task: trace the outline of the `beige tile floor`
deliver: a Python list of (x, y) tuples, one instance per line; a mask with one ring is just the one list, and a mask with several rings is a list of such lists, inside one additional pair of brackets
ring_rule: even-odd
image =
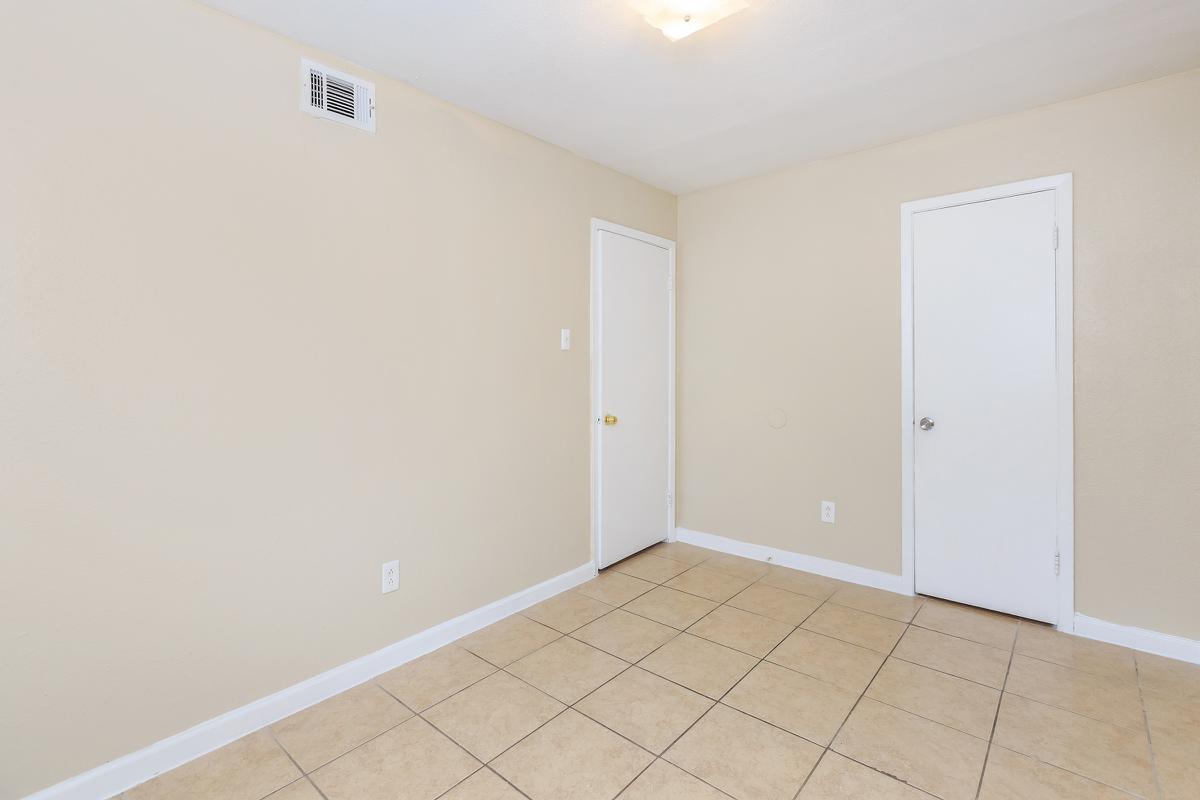
[(931, 599), (905, 597), (680, 544), (663, 544), (614, 566), (593, 580), (125, 793), (126, 800), (520, 800), (743, 800), (924, 799), (959, 800), (1195, 800), (1200, 797), (1200, 667), (1058, 633), (1045, 626)]

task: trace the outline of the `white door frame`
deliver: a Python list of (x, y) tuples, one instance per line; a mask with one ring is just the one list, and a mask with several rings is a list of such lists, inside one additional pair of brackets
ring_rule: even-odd
[(905, 203), (901, 205), (901, 392), (902, 587), (915, 594), (914, 369), (914, 340), (913, 227), (914, 215), (921, 212), (1050, 190), (1055, 190), (1057, 238), (1055, 290), (1058, 440), (1057, 539), (1059, 557), (1057, 626), (1059, 630), (1074, 631), (1073, 400), (1073, 292), (1072, 173), (1056, 175)]
[(676, 328), (675, 303), (676, 242), (651, 234), (597, 218), (592, 218), (590, 246), (590, 313), (589, 334), (590, 386), (590, 514), (592, 558), (594, 564), (599, 564), (600, 508), (600, 450), (597, 445), (597, 432), (602, 422), (602, 411), (600, 407), (600, 389), (599, 328), (601, 310), (601, 297), (599, 289), (599, 235), (603, 230), (645, 242), (666, 249), (669, 257), (668, 290), (668, 324), (669, 334), (668, 357), (668, 446), (667, 469), (668, 500), (666, 536), (673, 541), (675, 534), (675, 453), (676, 431), (675, 413), (676, 371)]

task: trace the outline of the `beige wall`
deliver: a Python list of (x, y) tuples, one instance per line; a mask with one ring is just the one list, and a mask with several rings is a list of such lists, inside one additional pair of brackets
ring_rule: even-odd
[[(1200, 639), (1200, 293), (1200, 70), (1040, 109), (982, 122), (681, 197), (679, 203), (679, 525), (894, 573), (900, 570), (899, 363), (899, 205), (904, 201), (1069, 171), (1074, 172), (1075, 272), (1076, 611), (1114, 622)], [(838, 502), (836, 526), (818, 523), (819, 500)], [(778, 431), (766, 423), (771, 409), (784, 409), (790, 421)]]
[[(33, 3), (2, 0), (0, 62), (8, 77), (0, 137), (0, 798), (24, 795), (588, 561), (588, 265), (590, 216), (599, 216), (674, 238), (674, 197), (378, 76), (378, 135), (313, 119), (298, 112), (298, 45), (200, 6), (175, 0)], [(403, 588), (384, 597), (379, 590), (380, 564), (400, 557)], [(573, 350), (559, 351), (561, 327), (575, 329)]]

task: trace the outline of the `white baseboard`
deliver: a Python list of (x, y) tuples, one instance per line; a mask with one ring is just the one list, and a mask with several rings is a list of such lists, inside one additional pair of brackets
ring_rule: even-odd
[(594, 563), (589, 563), (421, 632), (367, 655), (200, 724), (189, 729), (28, 796), (25, 800), (100, 800), (117, 794), (374, 677), (592, 578), (598, 573)]
[(764, 561), (849, 582), (907, 595), (913, 594), (904, 584), (902, 576), (817, 557), (745, 542), (717, 535), (695, 531), (684, 528), (676, 528), (675, 540), (714, 550), (760, 561)]
[[(854, 583), (903, 594), (912, 594), (903, 585), (901, 576), (816, 557), (749, 543), (713, 534), (699, 532), (680, 527), (676, 529), (671, 539), (730, 554), (773, 563)], [(1060, 626), (1060, 630), (1080, 636), (1192, 663), (1200, 664), (1200, 641), (1146, 629), (1122, 625), (1075, 613), (1073, 631)]]
[(1080, 636), (1193, 663), (1200, 664), (1200, 641), (1146, 629), (1122, 625), (1090, 617), (1077, 613), (1074, 618), (1074, 633)]

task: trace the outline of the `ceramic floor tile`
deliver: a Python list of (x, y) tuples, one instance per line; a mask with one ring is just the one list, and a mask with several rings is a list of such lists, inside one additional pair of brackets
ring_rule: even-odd
[(314, 772), (310, 777), (328, 800), (434, 800), (479, 768), (479, 762), (421, 718), (414, 717)]
[(571, 705), (628, 667), (627, 663), (609, 654), (569, 637), (564, 637), (509, 665), (506, 670), (565, 704)]
[(809, 675), (855, 693), (862, 693), (871, 681), (886, 658), (883, 654), (802, 628), (793, 632), (767, 656), (767, 660)]
[(639, 553), (615, 564), (609, 569), (647, 581), (660, 584), (689, 569), (692, 565), (649, 553)]
[(881, 771), (944, 800), (974, 800), (987, 750), (986, 741), (867, 698), (863, 698), (843, 726), (832, 746), (836, 752)]
[(214, 797), (223, 800), (258, 800), (292, 783), (301, 777), (301, 773), (266, 730), (251, 734), (228, 745), (170, 771), (126, 792), (125, 800), (209, 800)]
[(627, 661), (634, 662), (642, 658), (678, 634), (676, 629), (630, 613), (618, 608), (609, 614), (585, 626), (572, 634), (573, 637)]
[(690, 627), (687, 631), (692, 634), (760, 658), (764, 657), (793, 630), (793, 626), (727, 605), (719, 607)]
[(998, 689), (1003, 688), (1011, 653), (1007, 651), (937, 632), (917, 627), (909, 627), (893, 653), (895, 657)]
[(1144, 730), (1145, 722), (1139, 690), (1135, 684), (1123, 679), (1114, 679), (1015, 654), (1009, 670), (1005, 691), (1047, 704), (1063, 708), (1088, 717), (1139, 730)]
[(894, 658), (889, 658), (866, 692), (868, 697), (983, 739), (990, 739), (1000, 696), (999, 690)]
[(723, 703), (823, 746), (828, 745), (858, 699), (857, 695), (811, 677), (768, 662), (762, 662), (749, 673), (722, 699)]
[(1141, 686), (1145, 689), (1169, 696), (1176, 696), (1200, 702), (1200, 665), (1185, 662), (1151, 654), (1138, 652), (1136, 656), (1138, 673)]
[(823, 757), (799, 795), (798, 800), (929, 800), (932, 796), (829, 750)]
[(682, 542), (662, 542), (645, 551), (655, 555), (686, 563), (693, 566), (702, 562), (715, 554), (715, 551), (708, 550), (697, 546)]
[(905, 631), (905, 625), (899, 622), (854, 609), (826, 603), (809, 617), (801, 628), (823, 634), (885, 654), (889, 653)]
[(569, 709), (498, 758), (492, 765), (496, 771), (533, 800), (611, 800), (653, 761), (653, 756), (578, 712)]
[(663, 758), (739, 800), (792, 800), (821, 755), (821, 747), (729, 707), (718, 704), (672, 746)]
[(1015, 639), (1018, 624), (1015, 619), (993, 612), (931, 598), (927, 599), (913, 620), (915, 625), (1004, 650), (1011, 650)]
[(302, 778), (268, 796), (265, 800), (324, 800), (308, 778)]
[(522, 795), (509, 784), (488, 768), (483, 768), (478, 771), (452, 789), (438, 800), (523, 800)]
[(1179, 746), (1192, 749), (1200, 762), (1200, 700), (1166, 695), (1144, 689), (1141, 693), (1146, 716), (1149, 723), (1151, 736), (1154, 741), (1164, 738), (1169, 738)]
[(824, 601), (840, 588), (847, 585), (838, 580), (776, 565), (771, 567), (768, 571), (758, 582)]
[(519, 615), (513, 615), (457, 641), (455, 643), (496, 666), (503, 667), (558, 638), (560, 634), (556, 631)]
[(411, 717), (412, 713), (384, 690), (371, 682), (350, 689), (276, 723), (270, 727), (277, 740), (305, 772), (311, 771)]
[(829, 598), (830, 602), (905, 623), (910, 623), (924, 602), (924, 598), (903, 595), (865, 586), (847, 586), (840, 589)]
[(1018, 629), (1015, 651), (1020, 654), (1079, 670), (1133, 682), (1137, 677), (1132, 650), (1060, 632), (1048, 626), (1037, 623), (1022, 622)]
[(1154, 785), (1147, 734), (1080, 716), (1071, 712), (1006, 693), (1002, 700), (993, 741), (1000, 746), (1035, 758), (1100, 782), (1146, 797), (1153, 797)]
[(1133, 800), (1134, 796), (1048, 764), (993, 744), (990, 750), (978, 800)]
[(618, 800), (729, 800), (729, 796), (706, 784), (668, 762), (658, 759), (645, 771), (619, 796)]
[(645, 669), (714, 699), (718, 699), (757, 663), (757, 659), (746, 654), (683, 632), (638, 664)]
[(610, 571), (603, 572), (595, 578), (577, 587), (575, 591), (613, 606), (620, 606), (654, 588), (656, 584), (646, 581), (618, 572)]
[(480, 760), (489, 761), (559, 713), (564, 705), (518, 679), (503, 672), (498, 672), (428, 710), (424, 715), (429, 722)]
[(666, 583), (668, 587), (706, 598), (721, 604), (749, 585), (751, 581), (710, 569), (700, 565), (677, 576)]
[(727, 601), (728, 605), (785, 623), (793, 627), (800, 625), (809, 615), (819, 607), (821, 601), (771, 586), (759, 582), (751, 585)]
[(379, 676), (375, 682), (414, 711), (421, 712), (461, 690), (496, 671), (495, 667), (472, 653), (455, 645), (448, 645)]
[(525, 617), (565, 634), (573, 631), (611, 611), (613, 607), (587, 596), (568, 590), (521, 612)]
[(772, 566), (764, 562), (724, 553), (714, 553), (704, 563), (705, 567), (720, 572), (749, 581), (755, 581), (767, 574)]
[(680, 630), (686, 628), (717, 607), (717, 603), (707, 599), (675, 590), (664, 586), (660, 586), (627, 603), (623, 608), (628, 611)]
[(637, 667), (632, 667), (604, 685), (575, 705), (576, 709), (609, 728), (656, 754), (660, 754), (713, 705), (713, 700)]
[(1163, 794), (1163, 800), (1194, 800), (1200, 796), (1200, 756), (1193, 747), (1179, 746), (1171, 739), (1164, 739), (1155, 741), (1155, 759), (1159, 781)]

